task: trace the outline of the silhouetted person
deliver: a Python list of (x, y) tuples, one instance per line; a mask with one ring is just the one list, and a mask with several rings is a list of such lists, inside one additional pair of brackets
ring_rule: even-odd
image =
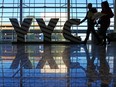
[(91, 3), (90, 2), (87, 6), (87, 7), (89, 10), (88, 9), (87, 13), (85, 17), (80, 23), (85, 22), (83, 21), (87, 20), (87, 24), (88, 28), (87, 27), (86, 37), (83, 43), (84, 44), (86, 44), (88, 39), (89, 39), (89, 36), (91, 32), (92, 32), (92, 33), (97, 39), (100, 44), (100, 39), (94, 28), (95, 22), (93, 18), (92, 20), (92, 16), (95, 15), (93, 14), (97, 12), (96, 8), (93, 8)]
[(99, 35), (101, 35), (103, 38), (103, 42), (104, 40), (103, 44), (106, 44), (106, 38), (109, 40), (107, 36), (106, 35), (107, 30), (110, 25), (110, 17), (111, 19), (114, 15), (110, 7), (109, 6), (108, 2), (106, 1), (105, 1), (101, 3), (102, 10), (101, 13), (105, 14), (105, 15), (101, 17), (98, 23), (100, 24), (100, 27), (98, 31)]

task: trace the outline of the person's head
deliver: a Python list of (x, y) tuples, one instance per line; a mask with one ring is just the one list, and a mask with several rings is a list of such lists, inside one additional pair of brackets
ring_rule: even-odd
[(109, 8), (109, 3), (106, 1), (102, 2), (101, 5), (102, 9), (106, 9)]
[(92, 3), (88, 3), (87, 8), (90, 9), (92, 8)]

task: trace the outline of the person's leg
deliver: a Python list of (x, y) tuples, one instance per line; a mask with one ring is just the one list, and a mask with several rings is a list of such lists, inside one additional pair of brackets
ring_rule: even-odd
[(110, 23), (105, 23), (107, 24), (102, 24), (100, 27), (100, 33), (103, 37), (103, 45), (106, 45), (106, 39), (108, 39), (106, 35), (108, 27), (109, 27)]
[(86, 33), (86, 37), (83, 43), (86, 44), (88, 39), (89, 39), (90, 31), (91, 33), (90, 29), (87, 29)]
[(109, 37), (106, 35), (106, 38), (109, 45), (111, 41)]
[(103, 35), (103, 44), (106, 44), (106, 30), (104, 30)]
[(92, 33), (96, 38), (98, 41), (98, 43), (102, 43), (102, 41), (100, 37), (96, 32), (94, 29), (95, 28), (91, 29)]
[(106, 43), (106, 38), (107, 38), (106, 34), (107, 28), (103, 27), (102, 26), (100, 32), (99, 30), (101, 37), (102, 35), (102, 39), (103, 43), (101, 44), (105, 45)]

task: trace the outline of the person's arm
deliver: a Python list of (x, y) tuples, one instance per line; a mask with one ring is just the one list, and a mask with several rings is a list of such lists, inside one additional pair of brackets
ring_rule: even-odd
[(85, 17), (81, 22), (80, 20), (80, 24), (84, 22), (87, 18), (88, 12), (87, 13)]

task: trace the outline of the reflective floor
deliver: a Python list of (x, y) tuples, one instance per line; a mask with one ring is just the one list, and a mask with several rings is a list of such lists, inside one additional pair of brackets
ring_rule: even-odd
[(0, 87), (116, 87), (116, 43), (112, 43), (109, 45), (105, 46), (91, 45), (93, 44), (81, 45), (75, 44), (71, 45), (55, 44), (49, 44), (29, 45), (25, 45), (17, 44), (19, 45), (13, 44), (15, 45), (9, 44), (0, 44)]

